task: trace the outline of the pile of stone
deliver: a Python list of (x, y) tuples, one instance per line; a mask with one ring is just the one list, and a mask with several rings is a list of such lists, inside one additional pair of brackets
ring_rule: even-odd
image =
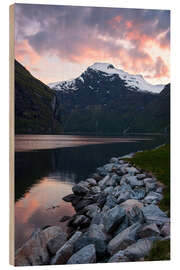
[[(157, 205), (163, 197), (163, 186), (155, 178), (136, 168), (129, 163), (124, 161), (120, 158), (112, 158), (109, 163), (97, 169), (96, 173), (89, 178), (74, 185), (72, 189), (73, 193), (63, 198), (67, 202), (72, 204), (77, 213), (71, 217), (64, 216), (61, 222), (67, 221), (68, 230), (65, 234), (60, 227), (53, 226), (45, 229), (36, 231), (30, 239), (31, 243), (26, 242), (16, 253), (16, 265), (31, 265), (54, 264), (79, 264), (101, 262), (119, 262), (143, 260), (152, 247), (153, 242), (158, 240), (162, 241), (170, 237), (170, 220), (167, 216)], [(39, 241), (37, 247), (33, 248), (33, 253), (29, 249), (35, 241)]]

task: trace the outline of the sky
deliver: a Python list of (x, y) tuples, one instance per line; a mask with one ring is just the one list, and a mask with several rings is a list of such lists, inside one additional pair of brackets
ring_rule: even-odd
[(147, 82), (154, 84), (167, 84), (170, 80), (170, 11), (166, 10), (134, 9), (97, 7), (61, 6), (51, 5), (15, 4), (15, 58), (22, 64), (37, 78), (47, 84), (48, 83), (72, 79), (77, 77), (91, 65), (96, 62), (104, 62), (113, 64), (117, 68), (119, 68), (131, 74), (142, 74)]

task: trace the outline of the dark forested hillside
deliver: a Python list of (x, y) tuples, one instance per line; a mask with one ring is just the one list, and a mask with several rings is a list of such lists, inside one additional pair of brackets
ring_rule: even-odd
[(122, 80), (117, 74), (113, 74), (108, 77), (106, 73), (88, 68), (81, 76), (71, 82), (64, 82), (58, 85), (61, 89), (56, 91), (57, 100), (56, 113), (57, 115), (61, 115), (61, 119), (63, 124), (63, 128), (65, 132), (84, 132), (107, 133), (149, 132), (167, 132), (169, 125), (169, 84), (160, 94), (147, 91), (140, 91), (127, 86), (126, 81)]
[(161, 132), (168, 133), (170, 130), (170, 84), (167, 84), (158, 96), (159, 97), (155, 100), (154, 100), (147, 105), (142, 113), (137, 114), (137, 115), (131, 125), (131, 130), (137, 132), (145, 131), (150, 132)]
[(54, 117), (54, 110), (53, 105), (55, 97), (54, 96), (54, 91), (37, 79), (32, 76), (29, 71), (26, 70), (20, 63), (15, 60), (15, 133), (18, 134), (28, 134), (26, 133), (33, 134), (44, 134), (55, 133), (60, 132), (60, 125), (58, 121)]

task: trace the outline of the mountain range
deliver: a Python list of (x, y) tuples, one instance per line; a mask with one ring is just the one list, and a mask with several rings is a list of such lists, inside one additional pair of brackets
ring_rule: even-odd
[(65, 132), (85, 132), (108, 133), (144, 132), (163, 132), (169, 130), (170, 112), (169, 108), (170, 104), (170, 85), (152, 85), (145, 81), (142, 75), (132, 75), (119, 69), (116, 69), (112, 64), (102, 63), (96, 63), (91, 66), (77, 78), (73, 80), (66, 81), (49, 84), (50, 87), (55, 90), (56, 96), (56, 117), (60, 117)]
[[(71, 90), (78, 90), (78, 86), (80, 82), (84, 84), (87, 77), (91, 77), (93, 71), (99, 73), (99, 72), (111, 82), (112, 82), (118, 78), (119, 80), (124, 81), (125, 86), (130, 90), (131, 88), (131, 90), (144, 91), (142, 92), (148, 91), (158, 93), (164, 88), (164, 85), (154, 85), (150, 84), (146, 81), (144, 79), (142, 75), (133, 75), (126, 72), (120, 69), (115, 68), (112, 64), (106, 63), (94, 63), (93, 65), (89, 67), (86, 71), (82, 73), (82, 75), (77, 78), (73, 80), (70, 80), (52, 83), (48, 84), (50, 88), (57, 90), (63, 91), (67, 92)], [(88, 87), (93, 90), (93, 89), (97, 89), (100, 82), (100, 81), (97, 80), (95, 86), (93, 86), (89, 84)]]
[(35, 78), (19, 63), (15, 60), (15, 99), (16, 133), (59, 133), (63, 132), (77, 133), (88, 132), (100, 134), (105, 133), (151, 132), (168, 132), (170, 123), (170, 84), (166, 85), (151, 85), (140, 75), (132, 75), (122, 70), (115, 68), (112, 64), (104, 63), (96, 63), (89, 67), (76, 79), (60, 82), (52, 83), (47, 86)]

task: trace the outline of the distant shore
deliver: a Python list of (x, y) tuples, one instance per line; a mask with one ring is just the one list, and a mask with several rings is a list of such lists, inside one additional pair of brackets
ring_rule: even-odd
[(51, 149), (69, 147), (76, 147), (86, 145), (104, 144), (117, 143), (121, 143), (121, 142), (125, 143), (151, 140), (151, 138), (143, 137), (142, 138), (137, 136), (138, 137), (104, 137), (90, 136), (70, 135), (16, 135), (15, 138), (15, 152), (30, 151), (34, 150)]

